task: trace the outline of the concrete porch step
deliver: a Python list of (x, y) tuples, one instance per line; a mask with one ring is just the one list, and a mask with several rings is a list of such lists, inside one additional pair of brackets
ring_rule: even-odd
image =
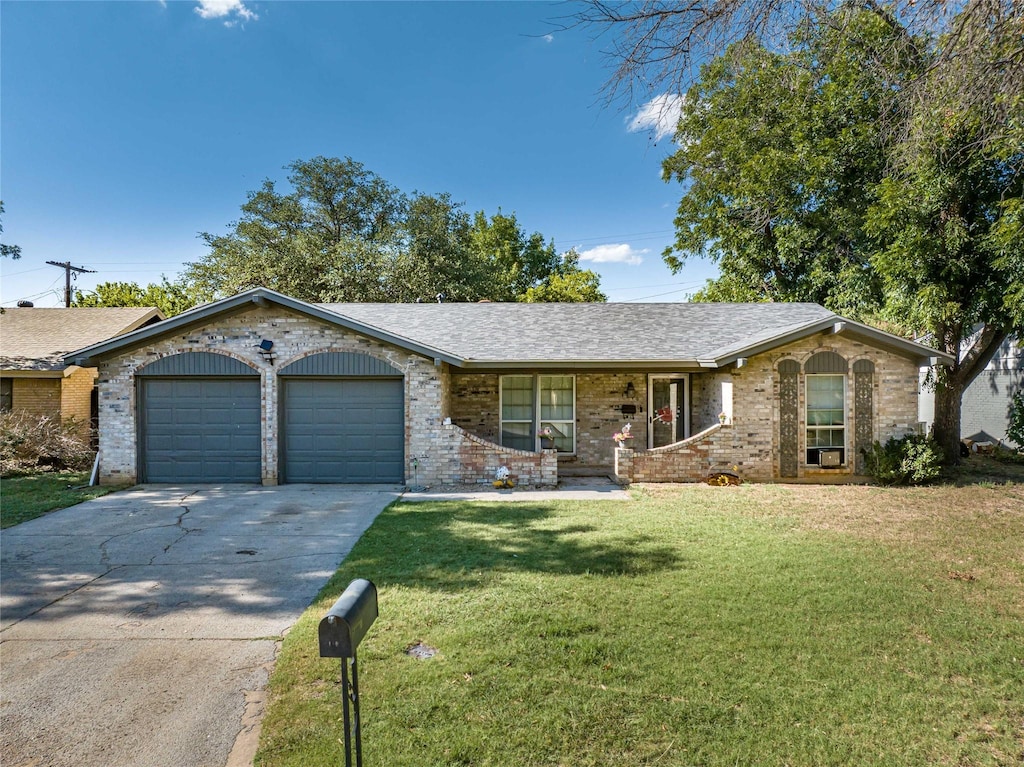
[(566, 478), (587, 477), (609, 477), (613, 472), (613, 465), (601, 466), (591, 466), (583, 467), (568, 465), (558, 465), (558, 475), (560, 479)]

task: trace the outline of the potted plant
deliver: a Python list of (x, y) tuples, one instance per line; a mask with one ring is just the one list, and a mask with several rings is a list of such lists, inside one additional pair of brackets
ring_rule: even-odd
[(537, 435), (540, 439), (542, 449), (555, 449), (554, 433), (550, 426), (543, 426), (537, 433)]
[(727, 421), (727, 415), (724, 411), (719, 413), (718, 417), (721, 425), (725, 425)]

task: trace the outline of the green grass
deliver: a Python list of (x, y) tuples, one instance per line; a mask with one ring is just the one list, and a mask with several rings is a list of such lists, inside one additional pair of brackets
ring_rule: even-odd
[(74, 505), (83, 501), (102, 496), (118, 488), (107, 486), (81, 487), (89, 482), (89, 472), (46, 472), (0, 479), (0, 529), (4, 529), (38, 517), (48, 512)]
[[(884, 489), (871, 488), (693, 487), (641, 491), (635, 503), (396, 504), (363, 537), (318, 601), (286, 637), (274, 672), (257, 765), (341, 764), (341, 708), (338, 661), (318, 658), (316, 623), (351, 578), (368, 577), (379, 589), (380, 616), (359, 650), (365, 763), (370, 767), (449, 765), (1020, 765), (1024, 752), (1024, 487)], [(439, 650), (429, 661), (410, 658), (404, 650), (419, 641)]]

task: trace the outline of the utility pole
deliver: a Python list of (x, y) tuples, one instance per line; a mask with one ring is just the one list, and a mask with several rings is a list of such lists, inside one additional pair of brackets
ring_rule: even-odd
[(65, 307), (70, 309), (71, 303), (71, 286), (72, 272), (74, 272), (77, 280), (77, 273), (96, 273), (96, 270), (89, 270), (83, 267), (78, 267), (72, 266), (70, 261), (64, 262), (46, 261), (47, 264), (59, 267), (65, 269), (66, 274), (65, 293)]

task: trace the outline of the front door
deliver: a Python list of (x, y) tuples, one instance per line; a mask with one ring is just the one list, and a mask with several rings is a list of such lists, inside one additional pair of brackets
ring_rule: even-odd
[(649, 376), (648, 395), (649, 428), (648, 435), (649, 448), (665, 446), (682, 440), (689, 436), (688, 377), (683, 375), (653, 375)]

